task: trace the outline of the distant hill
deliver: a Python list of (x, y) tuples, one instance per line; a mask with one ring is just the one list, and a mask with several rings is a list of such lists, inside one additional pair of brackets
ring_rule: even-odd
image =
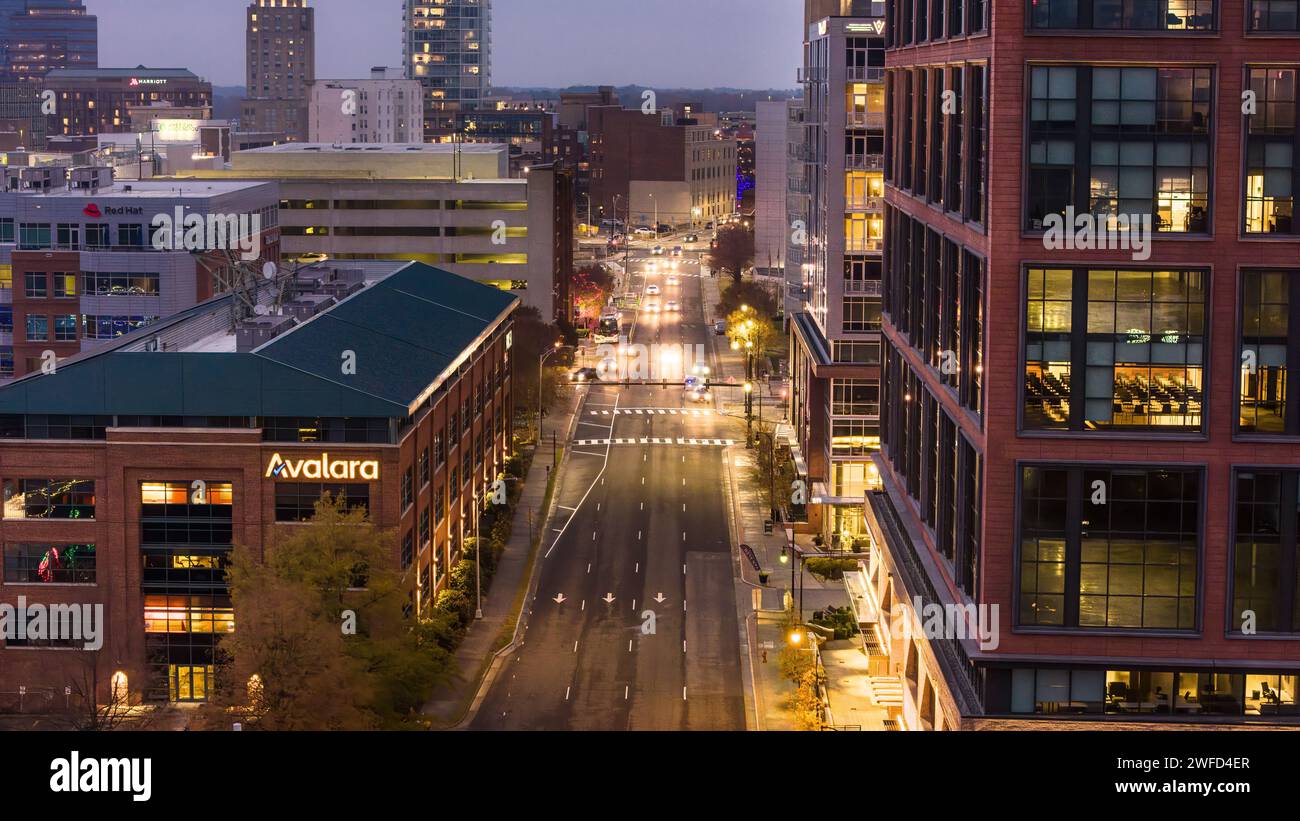
[[(627, 107), (641, 106), (643, 92), (648, 89), (655, 91), (658, 105), (665, 108), (678, 108), (683, 102), (699, 103), (705, 111), (713, 112), (730, 111), (754, 111), (756, 102), (763, 100), (781, 100), (801, 96), (799, 89), (746, 89), (724, 88), (701, 89), (663, 88), (639, 85), (616, 87), (620, 103)], [(555, 99), (562, 93), (595, 92), (598, 86), (583, 86), (559, 88), (493, 86), (494, 95), (529, 96), (544, 99)]]

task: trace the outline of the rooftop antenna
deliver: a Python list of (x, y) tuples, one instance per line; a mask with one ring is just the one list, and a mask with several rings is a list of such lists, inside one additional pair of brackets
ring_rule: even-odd
[[(221, 251), (196, 253), (197, 262), (210, 274), (215, 294), (228, 294), (232, 296), (229, 327), (232, 332), (243, 322), (253, 317), (281, 314), (289, 283), (297, 272), (282, 269), (274, 262), (243, 259), (238, 249), (226, 249)], [(263, 298), (263, 294), (269, 294), (269, 300)]]

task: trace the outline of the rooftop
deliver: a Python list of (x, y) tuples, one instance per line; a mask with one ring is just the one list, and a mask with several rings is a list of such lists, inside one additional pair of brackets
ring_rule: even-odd
[[(232, 416), (325, 416), (398, 418), (414, 413), (508, 318), (520, 301), (513, 295), (421, 263), (372, 261), (361, 265), (350, 262), (308, 265), (289, 279), (296, 299), (234, 325), (237, 297), (222, 295), (108, 344), (63, 360), (54, 374), (30, 374), (0, 388), (0, 413), (26, 414)], [(248, 350), (235, 341), (251, 326), (266, 328), (277, 323), (289, 328)], [(355, 276), (348, 295), (336, 299), (300, 286), (314, 281), (345, 285)], [(342, 362), (349, 352), (355, 357), (355, 374), (343, 374)]]
[(254, 149), (239, 153), (250, 154), (357, 153), (402, 154), (450, 155), (457, 152), (463, 154), (496, 154), (507, 150), (507, 145), (492, 143), (464, 143), (457, 145), (449, 143), (424, 143), (416, 144), (394, 143), (334, 144), (326, 143), (290, 142)]
[(128, 79), (134, 77), (144, 77), (154, 79), (175, 79), (200, 80), (198, 76), (188, 69), (180, 68), (148, 68), (141, 65), (134, 68), (56, 68), (49, 71), (45, 76), (50, 79)]
[(93, 190), (70, 188), (62, 186), (46, 190), (26, 189), (10, 192), (31, 197), (54, 198), (112, 198), (145, 199), (208, 198), (266, 186), (267, 182), (252, 180), (176, 180), (172, 181), (148, 181), (144, 182), (120, 181)]

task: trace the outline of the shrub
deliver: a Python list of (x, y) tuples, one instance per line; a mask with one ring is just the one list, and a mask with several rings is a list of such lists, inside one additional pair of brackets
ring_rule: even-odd
[(472, 620), (474, 609), (473, 601), (465, 592), (453, 589), (445, 589), (439, 595), (435, 609), (438, 615), (451, 616), (456, 619), (460, 628), (468, 625)]
[(815, 576), (823, 580), (842, 580), (844, 571), (851, 571), (857, 568), (857, 561), (853, 559), (821, 558), (811, 558), (805, 561), (805, 568)]

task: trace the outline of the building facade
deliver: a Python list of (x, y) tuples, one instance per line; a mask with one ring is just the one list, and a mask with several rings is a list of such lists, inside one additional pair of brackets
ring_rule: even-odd
[(377, 67), (372, 69), (370, 78), (359, 80), (319, 80), (311, 84), (308, 114), (308, 141), (315, 143), (389, 143), (418, 144), (423, 142), (423, 117), (422, 88), (417, 81), (404, 79), (391, 69)]
[(424, 90), (425, 139), (433, 140), (448, 137), (457, 131), (456, 113), (480, 108), (491, 90), (491, 0), (408, 0), (404, 4), (403, 52), (406, 78), (419, 80)]
[(83, 350), (96, 348), (213, 296), (233, 276), (231, 259), (222, 249), (161, 249), (155, 245), (153, 219), (161, 214), (171, 219), (177, 211), (203, 216), (257, 215), (259, 230), (248, 247), (257, 249), (255, 265), (279, 260), (278, 191), (273, 183), (203, 183), (149, 182), (113, 183), (108, 168), (35, 167), (7, 169), (5, 191), (0, 194), (0, 383), (49, 368)]
[(255, 0), (246, 8), (246, 82), (247, 96), (241, 103), (241, 125), (245, 131), (285, 132), (291, 140), (306, 140), (308, 132), (308, 92), (315, 79), (315, 46), (314, 13), (307, 0)]
[(44, 79), (44, 89), (55, 92), (56, 110), (47, 117), (47, 135), (92, 135), (131, 132), (130, 108), (166, 103), (182, 108), (195, 107), (212, 108), (212, 85), (186, 69), (154, 69), (138, 66), (134, 68), (54, 69)]
[(38, 82), (51, 70), (57, 68), (95, 68), (98, 64), (98, 32), (97, 17), (88, 13), (83, 0), (4, 0), (0, 5), (0, 54), (6, 81), (25, 82)]
[(590, 106), (588, 112), (591, 203), (595, 220), (616, 218), (633, 224), (650, 225), (654, 222), (676, 228), (703, 227), (736, 212), (737, 141), (722, 137), (713, 126), (700, 124), (694, 119), (678, 119), (670, 109), (650, 113), (613, 106)]
[(880, 328), (883, 228), (884, 58), (882, 5), (847, 0), (828, 10), (834, 15), (812, 20), (806, 34), (801, 140), (791, 148), (802, 172), (790, 182), (806, 200), (806, 209), (792, 216), (792, 241), (799, 245), (802, 304), (790, 321), (792, 452), (809, 488), (808, 526), (835, 545), (850, 546), (868, 535), (861, 513), (863, 494), (879, 482), (872, 458), (880, 443)]
[(755, 267), (768, 275), (783, 276), (786, 268), (787, 248), (792, 231), (789, 225), (787, 203), (790, 179), (790, 112), (802, 106), (800, 101), (775, 100), (756, 103), (755, 156), (755, 180), (756, 188), (754, 222), (755, 246)]
[(366, 145), (338, 146), (288, 143), (278, 147), (234, 154), (227, 178), (276, 180), (281, 192), (282, 253), (290, 260), (321, 253), (335, 260), (365, 259), (416, 260), (516, 294), (525, 305), (537, 308), (548, 321), (568, 317), (568, 284), (572, 270), (574, 217), (572, 172), (549, 165), (537, 165), (521, 178), (505, 178), (506, 148), (487, 144)]
[[(1294, 221), (1298, 21), (1290, 4), (1206, 2), (1098, 3), (889, 1), (888, 121), (883, 491), (869, 496), (867, 510), (886, 565), (907, 569), (880, 584), (911, 586), (883, 597), (882, 613), (911, 633), (888, 646), (889, 662), (904, 680), (903, 720), (910, 728), (1097, 726), (1098, 722), (1171, 725), (1292, 724), (1297, 718), (1296, 512), (1300, 503), (1300, 419), (1293, 392), (1300, 240)], [(932, 605), (997, 628), (998, 641), (970, 641), (967, 630), (919, 634), (914, 611)]]
[[(402, 569), (411, 614), (427, 612), (460, 555), (476, 506), (484, 504), (510, 455), (512, 399), (511, 327), (516, 298), (415, 263), (393, 263), (365, 270), (317, 265), (250, 297), (269, 310), (254, 316), (234, 295), (217, 298), (63, 365), (55, 374), (31, 376), (0, 388), (0, 456), (6, 493), (0, 532), (4, 558), (4, 604), (102, 604), (102, 647), (18, 637), (0, 647), (0, 690), (26, 688), (27, 704), (64, 708), (64, 687), (83, 681), (87, 669), (95, 671), (103, 704), (113, 687), (132, 702), (204, 702), (213, 689), (216, 644), (239, 625), (224, 574), (235, 543), (260, 555), (289, 529), (312, 516), (314, 503), (328, 492), (365, 511), (376, 526), (393, 532), (391, 564)], [(357, 373), (341, 382), (336, 355), (323, 359), (312, 352), (347, 349), (357, 352)]]

